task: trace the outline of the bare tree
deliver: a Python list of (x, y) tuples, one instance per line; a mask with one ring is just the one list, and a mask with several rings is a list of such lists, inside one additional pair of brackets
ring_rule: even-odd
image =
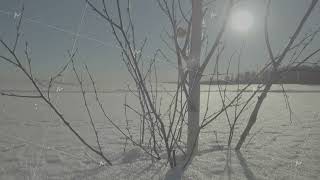
[[(0, 55), (0, 58), (4, 61), (12, 65), (20, 70), (25, 75), (36, 90), (37, 95), (25, 95), (17, 94), (9, 92), (9, 93), (5, 92), (1, 92), (1, 95), (16, 97), (23, 98), (35, 98), (40, 99), (46, 103), (54, 112), (64, 124), (78, 139), (84, 145), (88, 148), (93, 152), (100, 156), (104, 161), (110, 165), (112, 165), (111, 161), (103, 154), (98, 137), (97, 138), (97, 143), (99, 147), (98, 149), (91, 145), (71, 126), (69, 122), (58, 109), (56, 105), (51, 101), (50, 96), (50, 89), (55, 78), (61, 75), (66, 68), (65, 67), (57, 74), (59, 75), (54, 75), (51, 79), (49, 84), (47, 93), (41, 88), (35, 76), (34, 75), (31, 67), (32, 61), (29, 55), (29, 49), (27, 41), (25, 44), (25, 59), (26, 63), (23, 63), (21, 59), (18, 56), (16, 52), (16, 48), (19, 42), (21, 25), (22, 20), (23, 16), (24, 8), (22, 8), (21, 15), (18, 22), (17, 27), (17, 31), (13, 47), (11, 49), (9, 46), (3, 39), (0, 39), (1, 45), (9, 52), (10, 56), (8, 57)], [(93, 126), (92, 118), (90, 112), (87, 108), (90, 119), (92, 123), (95, 134), (96, 132), (95, 126)], [(75, 54), (70, 54), (70, 62), (71, 62)], [(83, 93), (84, 100), (86, 103), (84, 91)], [(79, 82), (81, 86), (81, 82), (79, 81)], [(85, 106), (87, 107), (87, 103)]]
[[(281, 77), (281, 75), (278, 68), (284, 60), (289, 51), (294, 47), (298, 47), (301, 43), (297, 46), (293, 45), (309, 17), (314, 8), (317, 4), (319, 0), (312, 0), (307, 10), (293, 34), (290, 38), (288, 43), (282, 51), (279, 56), (275, 57), (270, 44), (269, 40), (268, 23), (268, 19), (270, 10), (270, 6), (271, 0), (268, 0), (267, 5), (264, 23), (265, 23), (264, 29), (265, 33), (265, 39), (272, 67), (271, 76), (270, 80), (266, 83), (262, 93), (258, 98), (258, 100), (251, 114), (247, 125), (245, 129), (241, 135), (239, 140), (236, 146), (236, 150), (239, 150), (244, 142), (250, 131), (257, 119), (258, 113), (263, 102), (271, 88), (273, 84), (277, 82)], [(320, 51), (320, 49), (318, 49), (299, 62), (297, 65), (298, 66), (310, 59), (313, 56)], [(310, 41), (301, 49), (301, 54), (305, 49), (310, 43)]]
[[(134, 90), (128, 85), (128, 91), (137, 99), (137, 104), (133, 105), (129, 104), (125, 98), (124, 111), (126, 119), (126, 128), (122, 129), (116, 122), (110, 118), (99, 96), (93, 76), (86, 64), (84, 67), (90, 80), (94, 93), (96, 102), (108, 123), (110, 123), (125, 137), (126, 143), (130, 142), (141, 149), (153, 159), (160, 160), (164, 153), (171, 169), (179, 165), (185, 169), (198, 150), (198, 144), (200, 132), (219, 117), (225, 115), (229, 129), (228, 146), (231, 147), (234, 134), (234, 130), (241, 115), (248, 107), (259, 92), (263, 88), (251, 114), (249, 121), (236, 147), (239, 150), (257, 119), (259, 110), (271, 87), (275, 83), (282, 77), (279, 68), (289, 52), (301, 48), (297, 56), (293, 56), (291, 64), (301, 65), (320, 51), (316, 50), (304, 59), (299, 60), (299, 56), (311, 42), (317, 31), (295, 44), (294, 43), (318, 1), (312, 0), (311, 4), (285, 48), (278, 56), (274, 55), (269, 41), (268, 24), (268, 17), (271, 0), (268, 1), (265, 19), (265, 38), (269, 56), (268, 63), (257, 73), (258, 77), (268, 70), (272, 69), (272, 78), (267, 83), (259, 85), (257, 89), (246, 99), (242, 100), (242, 94), (255, 82), (250, 82), (242, 88), (238, 85), (236, 94), (232, 97), (227, 96), (227, 86), (218, 85), (221, 104), (217, 112), (209, 112), (209, 102), (211, 90), (209, 85), (208, 96), (204, 118), (200, 120), (200, 83), (204, 76), (209, 63), (215, 60), (215, 69), (211, 75), (211, 80), (215, 77), (219, 83), (220, 70), (219, 63), (222, 59), (221, 55), (224, 51), (223, 38), (231, 11), (237, 1), (231, 0), (225, 1), (223, 14), (219, 16), (222, 21), (214, 41), (209, 43), (209, 39), (202, 22), (208, 8), (213, 5), (214, 1), (191, 0), (190, 2), (183, 2), (179, 0), (157, 0), (158, 7), (168, 19), (170, 30), (166, 33), (167, 37), (162, 39), (174, 56), (177, 72), (176, 87), (172, 93), (166, 91), (166, 98), (170, 99), (169, 106), (163, 107), (162, 98), (159, 94), (157, 59), (161, 58), (172, 63), (172, 60), (163, 49), (158, 49), (154, 52), (153, 57), (146, 57), (144, 51), (149, 39), (145, 38), (142, 42), (136, 39), (136, 28), (134, 23), (130, 6), (130, 0), (125, 1), (115, 0), (116, 4), (115, 12), (109, 9), (108, 3), (104, 0), (99, 1), (100, 5), (89, 0), (85, 0), (89, 7), (102, 18), (111, 29), (112, 34), (121, 50), (120, 58), (125, 65), (135, 86)], [(1, 92), (2, 95), (26, 98), (38, 98), (44, 101), (77, 138), (87, 147), (102, 158), (111, 166), (112, 162), (104, 155), (100, 142), (100, 137), (91, 112), (88, 106), (86, 92), (83, 86), (83, 82), (75, 65), (76, 52), (70, 52), (68, 61), (57, 74), (52, 76), (46, 89), (42, 89), (32, 71), (32, 62), (29, 56), (28, 43), (26, 43), (25, 52), (26, 65), (23, 65), (22, 60), (16, 55), (16, 47), (19, 41), (22, 14), (17, 27), (17, 34), (12, 49), (2, 38), (1, 43), (9, 53), (11, 57), (0, 56), (2, 60), (20, 69), (36, 89), (37, 95), (26, 95), (7, 92)], [(95, 137), (97, 148), (91, 145), (73, 128), (50, 98), (50, 91), (57, 78), (67, 69), (72, 64), (72, 71), (79, 85), (83, 101), (89, 121)], [(128, 110), (134, 113), (141, 119), (136, 119), (139, 125), (139, 138), (132, 136), (129, 126), (127, 114)], [(228, 76), (233, 55), (229, 59), (226, 73)], [(233, 117), (229, 112), (230, 108), (234, 110)], [(187, 133), (183, 130), (187, 125)], [(237, 67), (239, 72), (240, 60)], [(183, 142), (185, 137), (187, 142)]]

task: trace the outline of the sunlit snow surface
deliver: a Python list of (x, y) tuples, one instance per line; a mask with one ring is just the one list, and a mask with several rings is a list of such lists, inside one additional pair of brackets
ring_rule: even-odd
[[(113, 166), (105, 166), (98, 157), (85, 148), (64, 126), (53, 112), (43, 102), (36, 99), (22, 99), (0, 96), (0, 152), (0, 179), (163, 179), (181, 175), (183, 179), (318, 179), (320, 175), (320, 93), (306, 91), (320, 91), (320, 86), (294, 85), (287, 85), (285, 89), (292, 90), (288, 94), (292, 109), (294, 113), (290, 122), (288, 111), (282, 93), (269, 93), (266, 100), (261, 109), (257, 124), (253, 127), (251, 135), (255, 134), (248, 145), (249, 136), (240, 154), (233, 151), (221, 150), (221, 146), (225, 146), (228, 134), (227, 123), (223, 116), (212, 123), (212, 125), (203, 130), (200, 139), (200, 147), (199, 154), (184, 173), (179, 173), (179, 170), (169, 171), (165, 159), (159, 162), (152, 162), (148, 156), (135, 147), (128, 145), (125, 152), (123, 152), (125, 140), (110, 123), (106, 122), (95, 101), (93, 94), (88, 94), (89, 104), (95, 121), (97, 125), (102, 145), (106, 156), (112, 160)], [(94, 145), (96, 141), (91, 129), (89, 120), (82, 102), (80, 93), (67, 93), (68, 87), (59, 87), (56, 93), (52, 93), (52, 100), (56, 103), (66, 119), (70, 121), (72, 126), (82, 134), (84, 138)], [(125, 130), (124, 111), (123, 106), (125, 93), (105, 93), (100, 95), (106, 110), (115, 121)], [(220, 100), (217, 92), (211, 92), (210, 111), (219, 109)], [(248, 118), (247, 114), (241, 117), (239, 125), (236, 129), (234, 143), (244, 126)], [(137, 137), (138, 133), (138, 126), (131, 120), (132, 134)], [(206, 106), (207, 92), (201, 92), (202, 109)], [(134, 105), (134, 98), (128, 94), (128, 102)], [(129, 114), (130, 119), (137, 119), (135, 115)], [(202, 86), (202, 90), (208, 90), (207, 86)], [(163, 97), (167, 97), (165, 93), (161, 93)], [(163, 101), (165, 107), (168, 100)], [(274, 89), (281, 90), (277, 85)], [(249, 96), (248, 92), (243, 96)]]

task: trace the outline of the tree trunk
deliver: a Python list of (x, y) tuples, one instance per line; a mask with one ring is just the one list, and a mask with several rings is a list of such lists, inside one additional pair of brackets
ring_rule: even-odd
[(190, 58), (188, 63), (189, 77), (189, 91), (190, 99), (189, 97), (188, 118), (188, 125), (187, 148), (187, 154), (192, 155), (196, 154), (198, 150), (198, 136), (197, 138), (199, 127), (199, 121), (200, 99), (200, 80), (201, 76), (198, 73), (200, 62), (201, 47), (202, 25), (202, 0), (192, 0), (192, 22), (191, 43)]
[(265, 87), (262, 93), (258, 98), (258, 100), (255, 106), (253, 111), (250, 116), (249, 120), (245, 129), (241, 135), (239, 140), (237, 144), (235, 149), (237, 150), (241, 150), (240, 149), (249, 133), (251, 129), (255, 123), (256, 122), (258, 113), (263, 102), (273, 83), (270, 81)]

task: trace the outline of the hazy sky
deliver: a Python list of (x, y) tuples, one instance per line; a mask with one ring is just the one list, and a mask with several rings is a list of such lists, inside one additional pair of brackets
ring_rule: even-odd
[[(99, 76), (103, 76), (106, 81), (115, 81), (115, 76), (122, 80), (127, 75), (122, 62), (119, 57), (119, 49), (114, 46), (116, 45), (112, 36), (109, 32), (109, 28), (103, 20), (99, 17), (88, 7), (86, 8), (85, 0), (0, 0), (0, 36), (8, 42), (12, 43), (15, 31), (15, 24), (14, 13), (19, 11), (23, 1), (25, 5), (25, 16), (22, 27), (23, 35), (23, 41), (27, 40), (29, 42), (32, 52), (31, 54), (35, 71), (48, 76), (51, 72), (55, 72), (60, 65), (67, 61), (67, 51), (73, 49), (75, 34), (79, 31), (75, 47), (79, 49), (79, 58), (80, 62), (86, 62), (92, 71)], [(241, 66), (243, 71), (252, 69), (263, 65), (266, 61), (267, 54), (264, 41), (263, 30), (263, 19), (265, 7), (265, 0), (245, 0), (234, 8), (236, 9), (245, 10), (251, 13), (254, 19), (253, 25), (247, 33), (235, 31), (228, 27), (224, 40), (226, 41), (226, 51), (223, 57), (226, 61), (234, 50), (239, 48), (245, 39), (246, 48), (244, 51)], [(271, 42), (275, 52), (278, 52), (283, 47), (312, 0), (273, 0), (271, 8), (270, 27), (270, 34)], [(132, 0), (133, 16), (137, 33), (137, 39), (142, 40), (146, 35), (149, 40), (145, 55), (152, 55), (153, 51), (159, 47), (165, 47), (159, 38), (160, 34), (165, 35), (164, 30), (167, 26), (167, 20), (158, 7), (154, 0)], [(223, 0), (217, 0), (215, 6), (208, 14), (218, 14), (217, 18), (211, 19), (209, 15), (205, 20), (207, 30), (209, 35), (214, 38), (219, 26), (219, 19), (217, 19), (223, 9)], [(304, 33), (314, 29), (320, 26), (320, 9), (318, 4), (306, 26), (303, 30)], [(175, 79), (175, 69), (169, 63), (162, 63), (161, 70), (163, 79)], [(0, 62), (1, 77), (13, 69), (8, 69), (9, 65)], [(311, 49), (320, 48), (320, 38), (318, 37), (314, 42)], [(0, 46), (0, 53), (5, 55), (4, 48)], [(82, 14), (84, 17), (80, 27)]]

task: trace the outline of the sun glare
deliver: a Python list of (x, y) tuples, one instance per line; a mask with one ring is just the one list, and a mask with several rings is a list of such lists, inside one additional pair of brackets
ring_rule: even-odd
[(248, 32), (252, 27), (254, 19), (253, 20), (253, 15), (248, 11), (243, 10), (239, 10), (232, 13), (231, 18), (231, 27), (235, 30), (241, 32)]

